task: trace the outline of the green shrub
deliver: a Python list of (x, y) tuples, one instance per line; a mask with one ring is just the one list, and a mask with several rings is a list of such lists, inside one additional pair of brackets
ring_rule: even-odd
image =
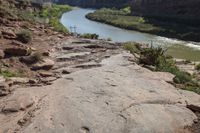
[(166, 59), (164, 55), (164, 50), (160, 47), (157, 48), (146, 48), (141, 51), (141, 57), (139, 62), (143, 64), (148, 65), (159, 66), (161, 61), (164, 65), (166, 63)]
[(194, 83), (192, 84), (187, 84), (184, 89), (190, 91), (197, 92), (195, 93), (200, 94), (200, 86), (198, 84)]
[(43, 7), (43, 9), (41, 10), (39, 14), (40, 14), (40, 17), (44, 18), (48, 18), (49, 20), (49, 22), (50, 26), (54, 27), (55, 30), (63, 33), (68, 33), (67, 27), (66, 29), (60, 22), (60, 18), (64, 12), (72, 10), (72, 7), (71, 7), (67, 5), (59, 5), (53, 4), (52, 7)]
[(30, 31), (26, 30), (23, 30), (18, 33), (17, 34), (17, 39), (22, 42), (25, 43), (29, 43), (32, 39), (32, 35)]
[[(155, 67), (156, 68), (155, 71), (169, 72), (170, 73), (174, 74), (175, 76), (173, 80), (175, 84), (182, 84), (183, 86), (182, 90), (183, 89), (196, 92), (196, 93), (200, 94), (200, 86), (196, 80), (195, 82), (195, 77), (194, 77), (190, 74), (186, 72), (182, 71), (177, 67), (173, 58), (165, 55), (165, 50), (159, 47), (155, 48), (151, 47), (152, 48), (143, 48), (142, 50), (140, 46), (136, 44), (136, 45), (129, 43), (128, 43), (124, 45), (124, 49), (125, 49), (129, 51), (133, 54), (135, 53), (139, 53), (140, 54), (139, 63), (141, 63), (147, 65), (151, 65)], [(196, 65), (198, 66), (195, 68), (199, 67), (200, 69), (200, 65)], [(188, 60), (187, 62), (189, 62)]]
[(18, 77), (18, 74), (14, 72), (12, 72), (8, 70), (3, 70), (5, 71), (0, 71), (0, 75), (1, 75), (6, 78), (13, 77)]
[(107, 38), (107, 41), (112, 41), (112, 39), (111, 38)]
[(130, 42), (129, 42), (125, 44), (124, 43), (123, 47), (126, 51), (127, 50), (132, 54), (137, 53), (138, 55), (141, 51), (138, 44)]
[(79, 37), (83, 38), (92, 39), (98, 39), (99, 37), (99, 35), (98, 35), (94, 33), (95, 34), (86, 33), (84, 34), (83, 34)]
[(192, 77), (189, 73), (181, 71), (178, 71), (174, 74), (176, 75), (173, 80), (175, 83), (179, 84), (183, 84), (187, 83), (192, 82)]
[(200, 63), (196, 65), (196, 70), (200, 70)]

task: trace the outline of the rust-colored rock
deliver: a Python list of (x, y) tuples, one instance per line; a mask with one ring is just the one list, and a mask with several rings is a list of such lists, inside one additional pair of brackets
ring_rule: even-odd
[(30, 54), (32, 52), (28, 49), (30, 48), (24, 47), (9, 47), (11, 48), (6, 48), (4, 51), (5, 54), (9, 56), (26, 56)]

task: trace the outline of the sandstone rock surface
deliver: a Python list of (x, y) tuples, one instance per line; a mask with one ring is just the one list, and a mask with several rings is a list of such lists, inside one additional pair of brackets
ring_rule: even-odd
[[(79, 47), (80, 51), (72, 49), (71, 51), (65, 50), (54, 53), (58, 58), (66, 55), (70, 60), (57, 61), (53, 70), (60, 73), (66, 70), (65, 74), (58, 78), (47, 73), (42, 73), (43, 77), (37, 81), (48, 86), (30, 87), (16, 89), (9, 97), (3, 97), (0, 101), (0, 110), (1, 108), (0, 119), (1, 131), (4, 132), (8, 131), (12, 132), (17, 131), (21, 133), (161, 133), (189, 133), (188, 128), (198, 121), (196, 114), (193, 111), (199, 110), (200, 100), (200, 96), (192, 92), (181, 90), (168, 83), (174, 76), (168, 73), (153, 72), (130, 61), (134, 56), (120, 49), (107, 49), (102, 51), (100, 46), (94, 50), (98, 52), (91, 52), (94, 48), (85, 48), (86, 44), (81, 47), (81, 41)], [(66, 44), (70, 47), (75, 47), (78, 43)], [(43, 69), (43, 62), (40, 62), (39, 67)], [(42, 72), (40, 69), (38, 72)], [(88, 52), (87, 54), (83, 52)]]
[(195, 114), (191, 110), (186, 107), (186, 102), (191, 103), (193, 99), (187, 98), (192, 96), (196, 103), (200, 103), (198, 95), (191, 93), (187, 95), (181, 92), (176, 88), (169, 84), (164, 80), (160, 80), (163, 76), (163, 74), (157, 74), (130, 62), (124, 57), (131, 56), (124, 53), (103, 60), (101, 63), (102, 67), (97, 67), (82, 70), (66, 75), (62, 78), (50, 86), (48, 86), (48, 97), (46, 100), (47, 103), (45, 109), (41, 109), (39, 114), (35, 117), (33, 122), (22, 131), (26, 133), (39, 132), (43, 133), (56, 132), (62, 133), (66, 132), (75, 133), (80, 133), (84, 132), (91, 133), (133, 133), (137, 132), (146, 133), (164, 132), (168, 133), (181, 132), (187, 132), (186, 126), (191, 126), (197, 118)]
[(40, 69), (44, 70), (48, 70), (52, 68), (54, 66), (55, 62), (53, 60), (46, 58), (41, 61), (33, 65), (32, 68), (34, 70), (42, 70)]

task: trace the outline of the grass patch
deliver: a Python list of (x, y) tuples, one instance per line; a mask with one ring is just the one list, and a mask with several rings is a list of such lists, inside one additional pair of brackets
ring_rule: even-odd
[(139, 45), (136, 44), (138, 43), (128, 42), (124, 44), (123, 47), (124, 49), (128, 51), (132, 54), (136, 54), (134, 53), (140, 54), (141, 51)]
[(197, 64), (195, 68), (196, 68), (196, 70), (200, 71), (200, 63), (198, 64)]
[(1, 74), (4, 78), (15, 77), (19, 77), (20, 75), (18, 73), (12, 72), (8, 70), (3, 70), (5, 71), (0, 71), (0, 76)]
[(65, 33), (68, 33), (68, 31), (60, 22), (60, 18), (64, 12), (66, 12), (72, 10), (72, 7), (71, 7), (67, 5), (60, 5), (52, 4), (52, 6), (50, 7), (43, 7), (43, 9), (41, 10), (39, 14), (40, 14), (40, 17), (44, 18), (48, 18), (49, 20), (49, 24), (57, 31)]
[(166, 52), (166, 54), (174, 57), (175, 58), (184, 59), (192, 61), (200, 61), (200, 50), (197, 50), (193, 48), (182, 45), (173, 45), (171, 46), (170, 46)]

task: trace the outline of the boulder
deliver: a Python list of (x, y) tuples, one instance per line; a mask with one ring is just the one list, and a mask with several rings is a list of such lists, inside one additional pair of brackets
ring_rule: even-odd
[(71, 72), (72, 71), (66, 70), (62, 70), (62, 74), (70, 74)]
[(5, 55), (3, 50), (0, 49), (0, 59), (3, 59)]
[(5, 54), (9, 56), (26, 56), (30, 54), (32, 52), (28, 49), (30, 48), (24, 47), (9, 47), (11, 48), (6, 48), (4, 51)]
[(47, 59), (43, 59), (39, 62), (31, 66), (33, 67), (30, 69), (35, 70), (49, 70), (54, 66), (55, 62), (52, 60), (45, 58)]
[(32, 84), (37, 84), (38, 82), (38, 80), (34, 79), (29, 79), (29, 83)]
[(5, 101), (5, 104), (3, 108), (2, 107), (2, 112), (6, 113), (19, 112), (20, 110), (24, 110), (29, 107), (30, 107), (34, 104), (34, 100), (33, 99), (30, 95), (26, 94), (16, 94), (14, 95), (10, 98)]
[(48, 78), (43, 78), (42, 77), (41, 82), (47, 85), (51, 85), (53, 81), (57, 80), (59, 78), (55, 77), (46, 77)]
[(39, 72), (40, 76), (45, 77), (50, 77), (54, 75), (53, 73), (45, 71), (41, 71), (43, 72)]
[(20, 60), (22, 62), (29, 65), (29, 64), (33, 64), (39, 62), (41, 59), (42, 61), (42, 55), (38, 53), (34, 53), (28, 56), (21, 57)]
[(9, 82), (10, 81), (14, 84), (25, 84), (29, 82), (29, 79), (27, 78), (14, 77), (10, 77), (12, 78), (9, 78)]
[(50, 56), (50, 52), (46, 51), (47, 52), (43, 52), (42, 55), (45, 56)]

